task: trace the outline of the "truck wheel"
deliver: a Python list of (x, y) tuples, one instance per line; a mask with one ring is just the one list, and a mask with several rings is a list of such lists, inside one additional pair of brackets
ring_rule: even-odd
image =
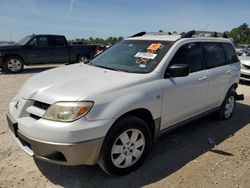
[(18, 57), (14, 56), (10, 57), (9, 57), (4, 60), (4, 67), (3, 65), (4, 70), (8, 73), (17, 73), (22, 71), (24, 66), (23, 60)]
[(235, 107), (235, 92), (231, 90), (230, 90), (226, 96), (222, 104), (218, 113), (220, 121), (221, 120), (226, 120), (231, 118), (233, 114)]
[(128, 116), (115, 123), (106, 136), (104, 142), (100, 158), (98, 163), (103, 170), (109, 174), (114, 175), (123, 175), (135, 170), (140, 166), (149, 150), (151, 143), (151, 137), (150, 131), (147, 124), (141, 119), (134, 116)]
[(89, 58), (86, 56), (82, 55), (80, 56), (78, 56), (76, 62), (77, 63), (82, 63), (80, 62), (85, 63), (89, 61)]

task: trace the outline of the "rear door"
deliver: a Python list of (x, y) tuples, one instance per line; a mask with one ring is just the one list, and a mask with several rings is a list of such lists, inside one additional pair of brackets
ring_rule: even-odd
[(199, 42), (194, 42), (192, 43), (185, 44), (179, 48), (170, 62), (168, 67), (175, 64), (186, 64), (190, 66), (191, 72), (188, 76), (184, 77), (172, 77), (162, 80), (163, 90), (162, 118), (162, 129), (192, 117), (201, 113), (206, 110), (206, 101), (208, 85), (207, 78), (207, 71), (203, 69), (203, 59), (201, 43)]
[(204, 42), (203, 44), (205, 63), (205, 68), (207, 69), (208, 75), (209, 84), (207, 100), (208, 108), (212, 108), (220, 106), (224, 98), (230, 83), (229, 82), (232, 71), (229, 64), (228, 65), (227, 60), (221, 43), (217, 42)]
[(48, 43), (48, 37), (46, 36), (35, 36), (26, 46), (26, 58), (28, 63), (31, 64), (48, 63), (50, 60), (50, 49)]
[(67, 44), (67, 42), (63, 36), (51, 36), (49, 37), (50, 53), (51, 59), (49, 60), (53, 63), (64, 63), (69, 61), (69, 52)]

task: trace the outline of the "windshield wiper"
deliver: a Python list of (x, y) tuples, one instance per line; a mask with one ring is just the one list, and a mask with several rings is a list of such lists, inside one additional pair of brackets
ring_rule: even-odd
[(87, 64), (93, 66), (105, 69), (117, 71), (123, 72), (134, 73), (139, 73), (141, 72), (127, 70), (115, 68), (108, 67), (104, 66), (98, 65), (93, 64), (90, 60)]
[[(98, 65), (94, 65), (94, 66), (106, 69), (110, 70), (119, 71), (119, 69), (112, 68), (104, 66)], [(93, 65), (93, 64), (92, 63), (92, 65)]]

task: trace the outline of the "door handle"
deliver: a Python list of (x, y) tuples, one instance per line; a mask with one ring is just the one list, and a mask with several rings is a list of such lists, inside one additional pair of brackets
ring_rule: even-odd
[(228, 74), (232, 72), (231, 70), (227, 70), (226, 69), (225, 74)]
[(202, 76), (198, 78), (199, 81), (207, 79), (207, 76)]

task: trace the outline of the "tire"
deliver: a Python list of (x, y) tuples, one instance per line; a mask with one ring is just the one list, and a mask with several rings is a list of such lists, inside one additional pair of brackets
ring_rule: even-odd
[(89, 61), (89, 57), (82, 55), (81, 55), (77, 57), (76, 62), (77, 63), (82, 63), (80, 62), (85, 63)]
[(140, 166), (149, 150), (151, 143), (151, 136), (149, 128), (147, 124), (141, 119), (134, 116), (127, 116), (121, 119), (116, 122), (106, 135), (98, 164), (104, 171), (111, 175), (123, 175), (131, 172), (135, 170)]
[(233, 114), (235, 107), (236, 99), (235, 101), (236, 92), (231, 89), (227, 94), (221, 106), (219, 111), (218, 112), (219, 117), (218, 115), (219, 120), (226, 120), (231, 118)]
[(14, 56), (10, 56), (12, 57), (9, 57), (4, 60), (4, 64), (3, 66), (4, 70), (8, 73), (18, 73), (22, 71), (24, 66), (24, 64), (23, 60), (18, 57)]

